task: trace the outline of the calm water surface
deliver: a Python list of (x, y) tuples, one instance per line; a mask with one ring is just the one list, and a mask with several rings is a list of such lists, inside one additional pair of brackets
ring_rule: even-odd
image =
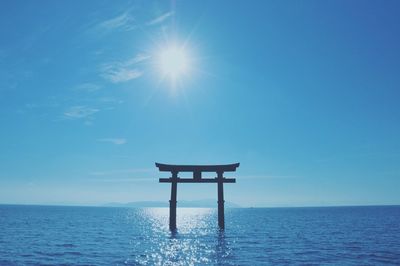
[(315, 208), (276, 208), (230, 209), (226, 210), (226, 228), (224, 232), (217, 229), (217, 214), (215, 209), (194, 209), (186, 208), (178, 209), (177, 232), (172, 234), (168, 229), (168, 209), (160, 208), (131, 209), (126, 208), (75, 207), (23, 206), (0, 205), (0, 265), (322, 265), (400, 265), (400, 206), (380, 207), (337, 207)]

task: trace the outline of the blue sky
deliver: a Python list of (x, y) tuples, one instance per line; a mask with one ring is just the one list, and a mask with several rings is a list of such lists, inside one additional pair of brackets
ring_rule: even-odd
[[(238, 183), (226, 185), (226, 200), (245, 206), (301, 206), (379, 204), (400, 204), (400, 90), (400, 30), (399, 1), (134, 1), (0, 1), (0, 203), (47, 204), (95, 204), (149, 200), (169, 200), (169, 185), (158, 183), (158, 178), (167, 176), (157, 171), (153, 162), (181, 164), (211, 164), (241, 162), (236, 175)], [(174, 84), (160, 72), (158, 57), (172, 43), (185, 47), (191, 70), (178, 77)], [(178, 190), (178, 200), (216, 198), (216, 185), (183, 185)]]

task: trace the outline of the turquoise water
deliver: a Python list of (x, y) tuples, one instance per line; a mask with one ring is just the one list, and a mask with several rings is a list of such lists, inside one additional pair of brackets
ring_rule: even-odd
[(279, 208), (230, 209), (226, 210), (226, 230), (221, 232), (217, 227), (217, 214), (215, 209), (196, 209), (184, 208), (178, 209), (177, 225), (179, 230), (172, 234), (168, 229), (168, 209), (160, 208), (131, 209), (127, 208), (27, 206), (26, 206), (0, 205), (0, 265), (242, 265), (396, 265), (400, 265), (400, 206), (376, 207)]

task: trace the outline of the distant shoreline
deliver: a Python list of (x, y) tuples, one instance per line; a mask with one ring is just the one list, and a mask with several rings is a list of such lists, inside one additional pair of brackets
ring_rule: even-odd
[[(380, 205), (341, 205), (309, 206), (259, 206), (251, 207), (253, 206), (246, 207), (239, 206), (237, 207), (224, 207), (230, 209), (289, 209), (320, 208), (341, 208), (364, 207), (400, 207), (400, 204), (382, 204)], [(25, 206), (30, 207), (28, 206), (37, 207), (69, 207), (100, 208), (130, 208), (134, 209), (143, 208), (169, 208), (169, 206), (108, 206), (107, 204), (97, 205), (87, 205), (81, 204), (83, 205), (67, 204), (41, 204), (7, 203), (0, 203), (0, 207), (3, 206)], [(216, 209), (217, 206), (213, 207), (209, 206), (210, 207), (204, 206), (205, 207), (199, 206), (178, 206), (178, 210), (180, 208), (188, 208), (211, 209)]]

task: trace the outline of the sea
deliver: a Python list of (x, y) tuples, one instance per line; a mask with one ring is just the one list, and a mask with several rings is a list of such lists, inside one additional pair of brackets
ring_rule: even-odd
[(216, 209), (200, 208), (177, 208), (177, 231), (171, 232), (168, 227), (168, 208), (130, 208), (0, 205), (0, 265), (400, 265), (400, 206), (329, 207), (279, 208), (238, 208), (226, 209), (225, 215), (226, 225), (225, 231), (218, 229)]

